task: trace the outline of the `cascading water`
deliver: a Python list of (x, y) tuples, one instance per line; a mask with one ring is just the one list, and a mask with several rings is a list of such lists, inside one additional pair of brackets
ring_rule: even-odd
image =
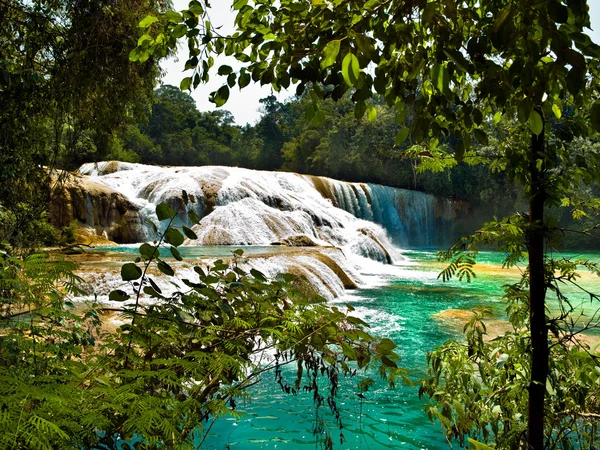
[(322, 177), (307, 177), (321, 194), (331, 200), (333, 204), (359, 218), (377, 223), (385, 228), (395, 244), (404, 248), (409, 247), (429, 247), (447, 243), (452, 240), (454, 232), (453, 226), (455, 215), (452, 203), (447, 199), (439, 198), (420, 192), (366, 183), (349, 183)]
[[(199, 230), (200, 242), (213, 245), (236, 244), (267, 244), (292, 235), (302, 234), (336, 245), (346, 245), (350, 239), (348, 235), (350, 219), (341, 214), (340, 209), (363, 221), (376, 223), (382, 226), (395, 244), (402, 247), (432, 246), (452, 238), (453, 230), (454, 208), (450, 201), (419, 192), (372, 184), (344, 182), (323, 177), (305, 176), (289, 173), (257, 171), (237, 168), (213, 167), (160, 167), (113, 162), (83, 164), (79, 172), (118, 191), (140, 207), (146, 217), (154, 218), (154, 206), (161, 202), (168, 202), (177, 210), (180, 206), (179, 197), (183, 188), (196, 199), (196, 213), (204, 219)], [(381, 230), (372, 229), (376, 235), (382, 236)], [(373, 228), (372, 224), (363, 223), (362, 227)]]
[[(369, 184), (343, 182), (322, 177), (305, 176), (292, 173), (257, 171), (239, 168), (205, 166), (201, 167), (160, 167), (114, 162), (84, 164), (78, 171), (90, 181), (118, 192), (136, 207), (141, 218), (158, 222), (154, 211), (158, 203), (167, 202), (176, 210), (184, 211), (180, 195), (183, 189), (195, 200), (193, 208), (202, 221), (192, 227), (199, 239), (185, 242), (189, 245), (279, 245), (318, 245), (318, 251), (311, 254), (293, 254), (279, 255), (267, 262), (254, 259), (253, 264), (261, 266), (270, 276), (287, 269), (311, 280), (316, 290), (329, 299), (340, 296), (344, 288), (363, 284), (356, 268), (364, 266), (367, 259), (386, 264), (403, 259), (398, 246), (433, 245), (437, 226), (449, 221), (451, 208), (439, 208), (446, 203), (426, 194)], [(132, 233), (143, 240), (155, 238), (144, 220), (139, 220), (141, 228)], [(330, 248), (326, 263), (315, 254), (326, 254)], [(180, 223), (191, 224), (183, 214)]]

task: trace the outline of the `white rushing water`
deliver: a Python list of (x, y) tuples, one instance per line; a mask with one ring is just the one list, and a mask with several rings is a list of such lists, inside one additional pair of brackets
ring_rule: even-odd
[(358, 254), (383, 262), (391, 262), (402, 257), (381, 226), (354, 216), (349, 212), (334, 206), (330, 199), (324, 198), (308, 179), (293, 173), (267, 172), (235, 168), (213, 167), (161, 167), (122, 163), (100, 163), (83, 165), (79, 171), (94, 181), (115, 189), (141, 208), (143, 215), (156, 222), (154, 210), (158, 203), (167, 202), (177, 209), (181, 208), (181, 191), (185, 190), (196, 199), (195, 208), (202, 219), (199, 225), (192, 227), (198, 236), (196, 241), (185, 241), (190, 245), (267, 245), (297, 236), (306, 236), (318, 245), (339, 247), (348, 253)]
[[(374, 273), (385, 273), (383, 264), (393, 264), (405, 260), (398, 247), (414, 235), (414, 242), (426, 243), (436, 223), (449, 219), (452, 208), (448, 201), (440, 201), (427, 194), (362, 183), (349, 183), (322, 177), (305, 176), (293, 173), (260, 171), (238, 168), (209, 166), (197, 167), (161, 167), (119, 162), (102, 162), (83, 165), (78, 172), (92, 181), (116, 190), (139, 208), (141, 217), (156, 222), (155, 207), (165, 201), (181, 213), (178, 224), (191, 225), (199, 239), (186, 241), (185, 246), (228, 245), (269, 245), (275, 243), (286, 243), (292, 245), (317, 245), (320, 256), (313, 252), (300, 252), (251, 259), (252, 265), (270, 276), (289, 271), (310, 279), (316, 290), (326, 298), (340, 297), (349, 286), (367, 286), (379, 283)], [(181, 196), (184, 189), (194, 201), (193, 208), (202, 221), (194, 226), (187, 219)], [(149, 225), (134, 232), (142, 241), (155, 238)], [(109, 287), (115, 283), (103, 280)]]

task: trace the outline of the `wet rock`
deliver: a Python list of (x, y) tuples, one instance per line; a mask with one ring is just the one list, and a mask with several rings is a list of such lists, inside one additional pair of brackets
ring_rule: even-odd
[(101, 236), (110, 241), (121, 243), (133, 243), (145, 240), (143, 220), (138, 207), (118, 192), (104, 185), (91, 181), (89, 177), (62, 172), (57, 172), (55, 176), (56, 184), (53, 193), (53, 200), (49, 208), (50, 222), (57, 228), (68, 226), (72, 221), (76, 220), (82, 228), (87, 229), (82, 234)]
[(297, 235), (295, 236), (291, 236), (281, 240), (281, 244), (279, 245), (284, 245), (292, 247), (313, 247), (319, 245), (314, 242), (311, 238), (305, 235)]

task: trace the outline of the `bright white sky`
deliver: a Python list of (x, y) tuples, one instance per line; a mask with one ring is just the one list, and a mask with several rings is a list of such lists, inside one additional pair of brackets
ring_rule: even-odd
[[(247, 123), (254, 124), (260, 118), (259, 106), (259, 100), (273, 93), (282, 101), (293, 94), (293, 90), (289, 92), (283, 92), (279, 94), (274, 93), (270, 87), (252, 83), (241, 91), (236, 86), (231, 90), (229, 100), (222, 108), (232, 112), (238, 125), (243, 125)], [(212, 0), (211, 19), (214, 26), (222, 26), (221, 32), (226, 33), (232, 31), (235, 14), (230, 11), (231, 0)], [(215, 110), (216, 106), (208, 101), (209, 93), (215, 91), (225, 83), (225, 77), (218, 76), (215, 71), (208, 84), (200, 85), (191, 94), (196, 101), (199, 111)], [(178, 86), (182, 78), (189, 76), (182, 71), (187, 57), (187, 47), (182, 47), (178, 53), (178, 60), (172, 59), (163, 64), (166, 74), (162, 79), (163, 83)], [(589, 33), (593, 41), (600, 44), (600, 0), (588, 0), (592, 26), (594, 30)], [(217, 67), (223, 64), (228, 64), (235, 68), (237, 66), (235, 60), (230, 57), (220, 57), (216, 59), (215, 66)], [(188, 0), (173, 0), (175, 10), (181, 10), (187, 8)]]

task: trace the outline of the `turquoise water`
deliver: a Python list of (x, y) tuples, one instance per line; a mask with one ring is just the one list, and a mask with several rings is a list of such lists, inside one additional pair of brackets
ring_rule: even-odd
[[(180, 246), (178, 249), (183, 258), (210, 257), (231, 257), (234, 251), (241, 246)], [(255, 255), (269, 253), (282, 253), (295, 250), (293, 247), (281, 246), (243, 246), (244, 254), (249, 255)], [(122, 253), (139, 255), (139, 250), (140, 244), (128, 244), (130, 245), (108, 246), (100, 246), (94, 247), (93, 251)], [(162, 247), (160, 251), (161, 256), (170, 258), (171, 254), (168, 248)]]
[[(490, 306), (499, 317), (506, 306), (501, 302), (502, 285), (517, 279), (518, 273), (502, 273), (499, 266), (503, 256), (495, 252), (484, 252), (479, 259), (484, 264), (477, 278), (470, 283), (451, 282), (443, 283), (436, 278), (442, 265), (436, 262), (435, 252), (425, 250), (405, 252), (415, 264), (403, 267), (400, 275), (389, 279), (385, 286), (363, 290), (344, 299), (356, 308), (356, 312), (367, 320), (376, 334), (394, 339), (402, 359), (401, 366), (411, 371), (410, 378), (416, 381), (425, 373), (427, 351), (449, 339), (457, 337), (457, 329), (431, 316), (449, 308), (468, 309), (480, 306)], [(422, 410), (424, 400), (417, 397), (418, 388), (399, 384), (393, 391), (380, 384), (361, 401), (357, 395), (356, 383), (358, 379), (344, 381), (338, 403), (342, 412), (345, 442), (339, 443), (339, 433), (324, 407), (322, 411), (334, 439), (336, 449), (382, 449), (395, 448), (418, 449), (444, 449), (449, 447), (442, 435), (438, 424), (431, 424)], [(214, 449), (309, 449), (322, 448), (322, 435), (313, 436), (315, 412), (311, 393), (294, 396), (282, 394), (271, 373), (263, 376), (263, 382), (252, 391), (253, 401), (237, 405), (244, 416), (238, 419), (230, 418), (217, 421), (211, 430), (203, 448)], [(600, 255), (587, 255), (599, 261)]]
[[(497, 317), (502, 318), (505, 306), (501, 299), (503, 285), (518, 280), (519, 270), (507, 271), (501, 270), (502, 254), (495, 252), (481, 252), (476, 269), (478, 276), (470, 283), (454, 281), (444, 283), (436, 277), (445, 265), (436, 261), (434, 250), (412, 250), (404, 252), (410, 261), (399, 267), (396, 273), (385, 275), (382, 286), (357, 291), (340, 300), (340, 304), (349, 303), (356, 309), (355, 313), (371, 324), (373, 333), (394, 340), (402, 359), (400, 366), (411, 371), (410, 378), (416, 382), (424, 375), (426, 368), (426, 352), (450, 338), (460, 338), (460, 326), (434, 317), (437, 313), (449, 309), (469, 309), (480, 306), (489, 306)], [(445, 449), (449, 447), (441, 433), (439, 424), (431, 424), (421, 409), (425, 399), (418, 399), (418, 387), (398, 384), (393, 391), (381, 382), (360, 400), (356, 386), (360, 377), (341, 381), (338, 406), (342, 414), (344, 442), (339, 444), (339, 432), (326, 407), (321, 408), (321, 414), (330, 430), (336, 449), (382, 449), (395, 448), (418, 449)], [(315, 410), (311, 394), (283, 395), (271, 372), (262, 376), (262, 382), (250, 390), (253, 401), (238, 401), (238, 410), (243, 417), (218, 419), (212, 427), (202, 448), (218, 450), (290, 449), (295, 450), (322, 448), (323, 435), (314, 436)], [(183, 256), (229, 256), (234, 247), (206, 247), (202, 248), (182, 247)], [(581, 282), (596, 293), (600, 292), (600, 279), (589, 274)], [(580, 302), (587, 308), (592, 308), (584, 295), (576, 295), (573, 288), (565, 287), (575, 303)], [(251, 248), (244, 247), (246, 254), (282, 251), (281, 247)], [(571, 257), (582, 256), (600, 262), (600, 254), (566, 254)], [(137, 252), (137, 247), (118, 247), (124, 251)], [(289, 380), (294, 380), (295, 371), (290, 369)]]

